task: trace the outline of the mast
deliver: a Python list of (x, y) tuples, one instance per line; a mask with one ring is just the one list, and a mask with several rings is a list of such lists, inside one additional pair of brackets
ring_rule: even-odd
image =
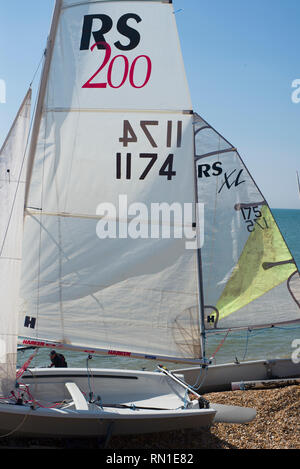
[(202, 354), (202, 357), (205, 361), (205, 336), (204, 309), (205, 308), (204, 301), (203, 274), (202, 263), (201, 247), (199, 244), (198, 234), (200, 233), (201, 226), (200, 228), (199, 207), (198, 189), (197, 172), (196, 155), (195, 138), (195, 130), (194, 132), (194, 185), (195, 195), (196, 229), (197, 251), (197, 261), (198, 283), (198, 289), (199, 301), (198, 306), (199, 328), (200, 336), (199, 338), (200, 342), (200, 346)]
[(51, 28), (50, 31), (45, 52), (45, 60), (41, 78), (38, 98), (33, 126), (31, 139), (28, 158), (27, 173), (27, 178), (25, 192), (25, 197), (24, 201), (25, 205), (25, 216), (28, 198), (35, 154), (43, 111), (43, 106), (47, 85), (48, 78), (53, 50), (56, 33), (62, 6), (62, 0), (56, 0)]
[(300, 180), (298, 171), (296, 171), (297, 180), (298, 186), (299, 198), (300, 196)]

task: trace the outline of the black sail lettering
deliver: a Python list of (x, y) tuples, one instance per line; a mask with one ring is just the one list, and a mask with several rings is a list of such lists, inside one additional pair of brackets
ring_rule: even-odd
[(121, 50), (131, 50), (135, 48), (139, 44), (140, 40), (140, 35), (138, 31), (130, 27), (127, 23), (129, 19), (134, 19), (138, 23), (142, 21), (138, 15), (131, 13), (129, 13), (122, 16), (119, 20), (117, 24), (117, 29), (121, 34), (129, 39), (129, 42), (126, 46), (119, 41), (115, 42), (116, 47)]
[[(84, 18), (82, 33), (80, 48), (80, 50), (88, 50), (90, 46), (90, 42), (92, 34), (96, 43), (101, 42), (106, 42), (104, 35), (111, 30), (113, 24), (112, 20), (108, 15), (102, 14), (97, 14), (95, 15), (85, 15)], [(93, 31), (94, 24), (95, 20), (101, 20), (101, 28)], [(100, 49), (106, 48), (102, 45), (98, 43), (97, 48)]]

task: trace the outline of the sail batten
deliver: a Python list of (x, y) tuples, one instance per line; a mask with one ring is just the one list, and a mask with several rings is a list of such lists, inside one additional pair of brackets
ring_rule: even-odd
[(43, 111), (46, 112), (63, 112), (70, 113), (68, 112), (89, 113), (104, 113), (102, 112), (109, 113), (144, 113), (167, 114), (192, 114), (192, 111), (188, 110), (168, 109), (148, 109), (144, 108), (138, 109), (139, 108), (134, 109), (130, 108), (119, 109), (91, 108), (48, 108)]
[(236, 149), (232, 147), (232, 148), (222, 150), (218, 150), (204, 154), (200, 155), (196, 155), (195, 158), (196, 160), (205, 158), (211, 156), (218, 155), (224, 153), (230, 152), (232, 151), (236, 151)]
[[(78, 1), (70, 0), (64, 0), (64, 2), (62, 6), (62, 10), (63, 10), (74, 7), (90, 5), (97, 4), (111, 3), (116, 2), (116, 3), (121, 1), (119, 0), (76, 0)], [(130, 0), (133, 2), (142, 2), (140, 1), (149, 2), (167, 4), (173, 3), (172, 2), (172, 0)]]
[[(100, 220), (104, 219), (108, 221), (122, 223), (129, 223), (135, 220), (136, 217), (133, 215), (131, 216), (124, 214), (124, 217), (109, 217), (105, 215), (101, 214), (95, 214), (97, 215), (80, 213), (56, 212), (47, 212), (40, 209), (35, 209), (27, 207), (25, 210), (25, 214), (29, 216), (34, 216), (53, 217), (72, 218), (76, 219), (77, 218), (95, 220)], [(174, 220), (170, 219), (162, 220), (158, 218), (153, 220), (144, 218), (146, 219), (139, 218), (139, 224), (148, 225), (152, 227), (156, 225), (159, 226), (163, 226), (185, 228), (193, 229), (194, 222), (190, 221), (190, 222), (181, 221), (179, 220), (176, 224), (176, 219)]]

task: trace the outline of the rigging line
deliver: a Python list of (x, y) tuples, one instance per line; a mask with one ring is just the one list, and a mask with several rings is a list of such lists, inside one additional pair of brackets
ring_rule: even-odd
[(33, 77), (30, 83), (30, 87), (31, 87), (39, 70), (44, 58), (46, 53), (46, 49), (44, 49), (43, 53), (40, 60), (35, 72), (34, 71)]
[(248, 350), (249, 339), (251, 330), (248, 329), (247, 331), (246, 340), (245, 349), (244, 353), (243, 358), (242, 360), (244, 361), (246, 357)]
[(206, 366), (204, 370), (204, 375), (201, 381), (197, 386), (195, 384), (194, 389), (197, 391), (199, 391), (203, 385), (207, 377), (208, 372), (208, 368)]
[[(12, 205), (8, 221), (3, 239), (3, 240), (0, 251), (0, 256), (2, 256), (3, 251), (7, 236), (11, 220), (15, 205), (16, 199), (20, 184), (21, 184), (21, 175), (23, 170), (26, 157), (27, 150), (30, 138), (31, 128), (32, 128), (34, 112), (33, 112), (30, 123), (27, 139), (20, 169), (14, 196)], [(28, 91), (26, 96), (25, 99), (22, 104), (24, 105), (27, 99)], [(37, 100), (35, 103), (34, 111), (35, 111)], [(30, 87), (30, 91), (31, 93), (31, 89)]]
[(45, 56), (45, 60), (40, 82), (39, 90), (37, 94), (37, 104), (33, 126), (28, 157), (27, 172), (27, 183), (25, 191), (25, 207), (27, 204), (28, 199), (35, 156), (38, 140), (43, 112), (44, 100), (46, 92), (49, 72), (53, 52), (54, 42), (56, 35), (59, 19), (61, 12), (62, 0), (56, 0), (54, 10), (50, 32), (47, 43), (47, 52)]
[[(94, 390), (95, 385), (94, 384), (94, 378), (92, 370), (89, 366), (89, 360), (92, 359), (92, 355), (88, 355), (86, 361), (86, 366), (88, 382), (89, 392), (89, 398), (91, 402), (95, 393)], [(91, 378), (92, 380), (92, 386), (91, 383)]]
[[(242, 361), (245, 360), (248, 350), (250, 333), (251, 333), (251, 337), (252, 339), (259, 334), (261, 334), (266, 333), (264, 332), (271, 329), (269, 328), (263, 328), (259, 330), (254, 330), (248, 329), (247, 332), (245, 348), (244, 355)], [(287, 332), (300, 329), (300, 326), (290, 327), (281, 327), (274, 325), (272, 328), (273, 330), (276, 329), (286, 332)], [(245, 337), (243, 336), (234, 337), (240, 339)]]
[(38, 352), (38, 349), (36, 349), (34, 353), (28, 358), (22, 366), (17, 372), (16, 374), (16, 378), (17, 380), (21, 378), (24, 373), (32, 361), (36, 356)]
[[(206, 366), (203, 368), (202, 366), (200, 372), (197, 378), (195, 383), (191, 387), (193, 390), (198, 391), (203, 385), (207, 376), (208, 367)], [(204, 375), (202, 378), (202, 374), (204, 370)]]
[(231, 331), (231, 329), (228, 329), (226, 334), (225, 336), (220, 343), (215, 351), (210, 358), (210, 359), (214, 359), (215, 357), (215, 356), (223, 345), (228, 336)]
[[(276, 329), (287, 331), (292, 330), (296, 330), (300, 328), (300, 326), (290, 327), (282, 327), (274, 325), (273, 328)], [(259, 332), (258, 330), (257, 332)]]
[[(252, 337), (253, 337), (259, 334), (263, 334), (267, 331), (278, 329), (278, 330), (289, 331), (299, 330), (300, 329), (300, 325), (298, 326), (296, 325), (292, 327), (286, 326), (268, 325), (270, 326), (259, 327), (261, 328), (257, 327), (256, 329), (252, 329), (248, 327), (247, 328), (245, 327), (241, 329), (231, 329), (231, 332), (235, 334), (234, 335), (235, 339), (244, 339), (244, 334), (242, 335), (237, 335), (237, 332), (246, 329), (251, 331), (251, 333)], [(221, 334), (225, 332), (224, 330), (214, 331), (209, 330), (207, 331), (211, 334), (209, 335), (217, 334)], [(295, 321), (294, 324), (296, 324)]]

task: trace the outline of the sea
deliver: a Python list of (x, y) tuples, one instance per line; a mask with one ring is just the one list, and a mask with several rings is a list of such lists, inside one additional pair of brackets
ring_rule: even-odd
[[(291, 325), (251, 331), (245, 331), (231, 332), (227, 335), (223, 334), (209, 335), (206, 342), (206, 358), (214, 356), (213, 363), (217, 364), (247, 361), (253, 360), (283, 358), (290, 358), (295, 349), (295, 340), (300, 340), (300, 325)], [(152, 371), (157, 368), (157, 362), (149, 360), (133, 359), (115, 356), (94, 356), (89, 359), (87, 355), (83, 353), (65, 351), (64, 354), (69, 367), (74, 367), (134, 369)], [(300, 270), (300, 209), (271, 209), (274, 217), (296, 262), (299, 272)], [(46, 367), (50, 365), (49, 350), (39, 349), (31, 362), (30, 367)], [(34, 350), (18, 351), (18, 366), (22, 366), (26, 361), (34, 355)], [(159, 363), (171, 369), (183, 368), (183, 364)]]

